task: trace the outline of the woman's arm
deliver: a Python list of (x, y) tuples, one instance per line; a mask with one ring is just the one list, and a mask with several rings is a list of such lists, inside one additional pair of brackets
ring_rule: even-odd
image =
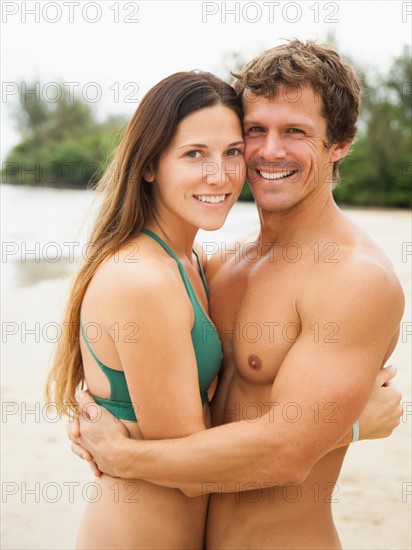
[[(113, 423), (127, 435), (131, 432), (135, 438), (138, 431), (141, 438), (155, 439), (182, 437), (205, 429), (199, 386), (196, 359), (191, 338), (191, 330), (193, 323), (193, 310), (179, 275), (166, 262), (146, 258), (133, 265), (125, 262), (107, 262), (98, 278), (93, 281), (93, 294), (100, 315), (99, 320), (116, 347), (117, 357), (114, 364), (121, 365), (125, 374), (128, 388), (138, 421), (138, 425), (127, 424), (128, 428), (105, 409), (94, 404), (84, 414), (84, 418), (96, 411), (104, 418), (106, 413), (111, 420), (107, 426), (108, 434)], [(102, 475), (95, 464), (90, 462), (95, 475)], [(90, 455), (82, 449), (83, 456), (90, 460)], [(69, 422), (69, 431), (76, 423)], [(118, 327), (114, 335), (113, 327), (114, 323)]]
[[(119, 327), (129, 327), (133, 321), (134, 333), (133, 337), (126, 336), (118, 339), (115, 345), (124, 371), (141, 432), (145, 439), (155, 439), (183, 437), (205, 429), (199, 387), (196, 359), (191, 338), (191, 330), (193, 323), (193, 311), (185, 289), (174, 272), (161, 262), (145, 260), (144, 265), (134, 270), (132, 275), (128, 269), (126, 278), (117, 285), (118, 291), (110, 293), (110, 321), (116, 320)], [(131, 334), (126, 329), (123, 334)]]

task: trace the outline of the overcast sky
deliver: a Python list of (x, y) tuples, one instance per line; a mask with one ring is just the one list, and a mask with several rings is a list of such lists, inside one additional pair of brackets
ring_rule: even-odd
[(63, 80), (75, 95), (95, 104), (99, 117), (103, 118), (109, 113), (132, 114), (145, 91), (163, 77), (176, 71), (198, 69), (217, 72), (221, 69), (224, 56), (232, 51), (240, 52), (247, 60), (263, 49), (282, 43), (282, 39), (292, 38), (325, 40), (328, 33), (334, 35), (341, 53), (349, 55), (359, 64), (384, 72), (389, 67), (392, 59), (401, 53), (404, 45), (411, 43), (412, 1), (361, 1), (349, 0), (330, 2), (307, 0), (297, 2), (279, 1), (243, 2), (167, 1), (106, 1), (70, 0), (12, 1), (2, 0), (1, 64), (2, 70), (2, 156), (19, 141), (9, 115), (11, 104), (18, 100), (26, 82), (39, 81), (38, 94), (53, 101), (59, 90), (52, 82)]

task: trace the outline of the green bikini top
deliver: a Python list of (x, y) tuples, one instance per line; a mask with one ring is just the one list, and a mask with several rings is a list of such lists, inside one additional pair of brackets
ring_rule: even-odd
[[(203, 404), (208, 402), (207, 390), (219, 371), (223, 355), (220, 339), (214, 326), (205, 313), (199, 302), (181, 262), (165, 242), (150, 230), (144, 229), (141, 231), (158, 242), (176, 262), (194, 311), (194, 324), (191, 332), (191, 336), (197, 364), (200, 393)], [(124, 371), (116, 370), (104, 365), (96, 356), (87, 340), (84, 328), (80, 321), (82, 336), (89, 351), (94, 359), (108, 379), (110, 386), (110, 397), (106, 399), (93, 396), (96, 402), (107, 409), (118, 418), (126, 420), (137, 421), (127, 384)], [(196, 257), (200, 273), (207, 296), (209, 295), (207, 284), (203, 270), (196, 252), (193, 250)]]

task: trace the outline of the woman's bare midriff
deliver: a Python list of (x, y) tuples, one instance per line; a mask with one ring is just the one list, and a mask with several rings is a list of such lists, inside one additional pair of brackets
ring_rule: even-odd
[[(76, 549), (103, 549), (112, 550), (151, 549), (202, 550), (204, 546), (204, 535), (208, 498), (204, 496), (194, 498), (185, 496), (180, 490), (160, 486), (138, 479), (124, 479), (104, 475), (94, 480), (94, 494), (88, 490), (88, 503), (80, 527), (76, 545)], [(133, 439), (143, 439), (138, 423), (124, 422)], [(205, 419), (211, 418), (204, 406)]]

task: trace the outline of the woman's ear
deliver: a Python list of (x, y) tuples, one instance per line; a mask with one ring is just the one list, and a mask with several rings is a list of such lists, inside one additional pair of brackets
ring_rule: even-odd
[(155, 174), (154, 169), (152, 164), (150, 164), (144, 171), (143, 173), (143, 177), (146, 182), (150, 183), (154, 182), (155, 178)]

